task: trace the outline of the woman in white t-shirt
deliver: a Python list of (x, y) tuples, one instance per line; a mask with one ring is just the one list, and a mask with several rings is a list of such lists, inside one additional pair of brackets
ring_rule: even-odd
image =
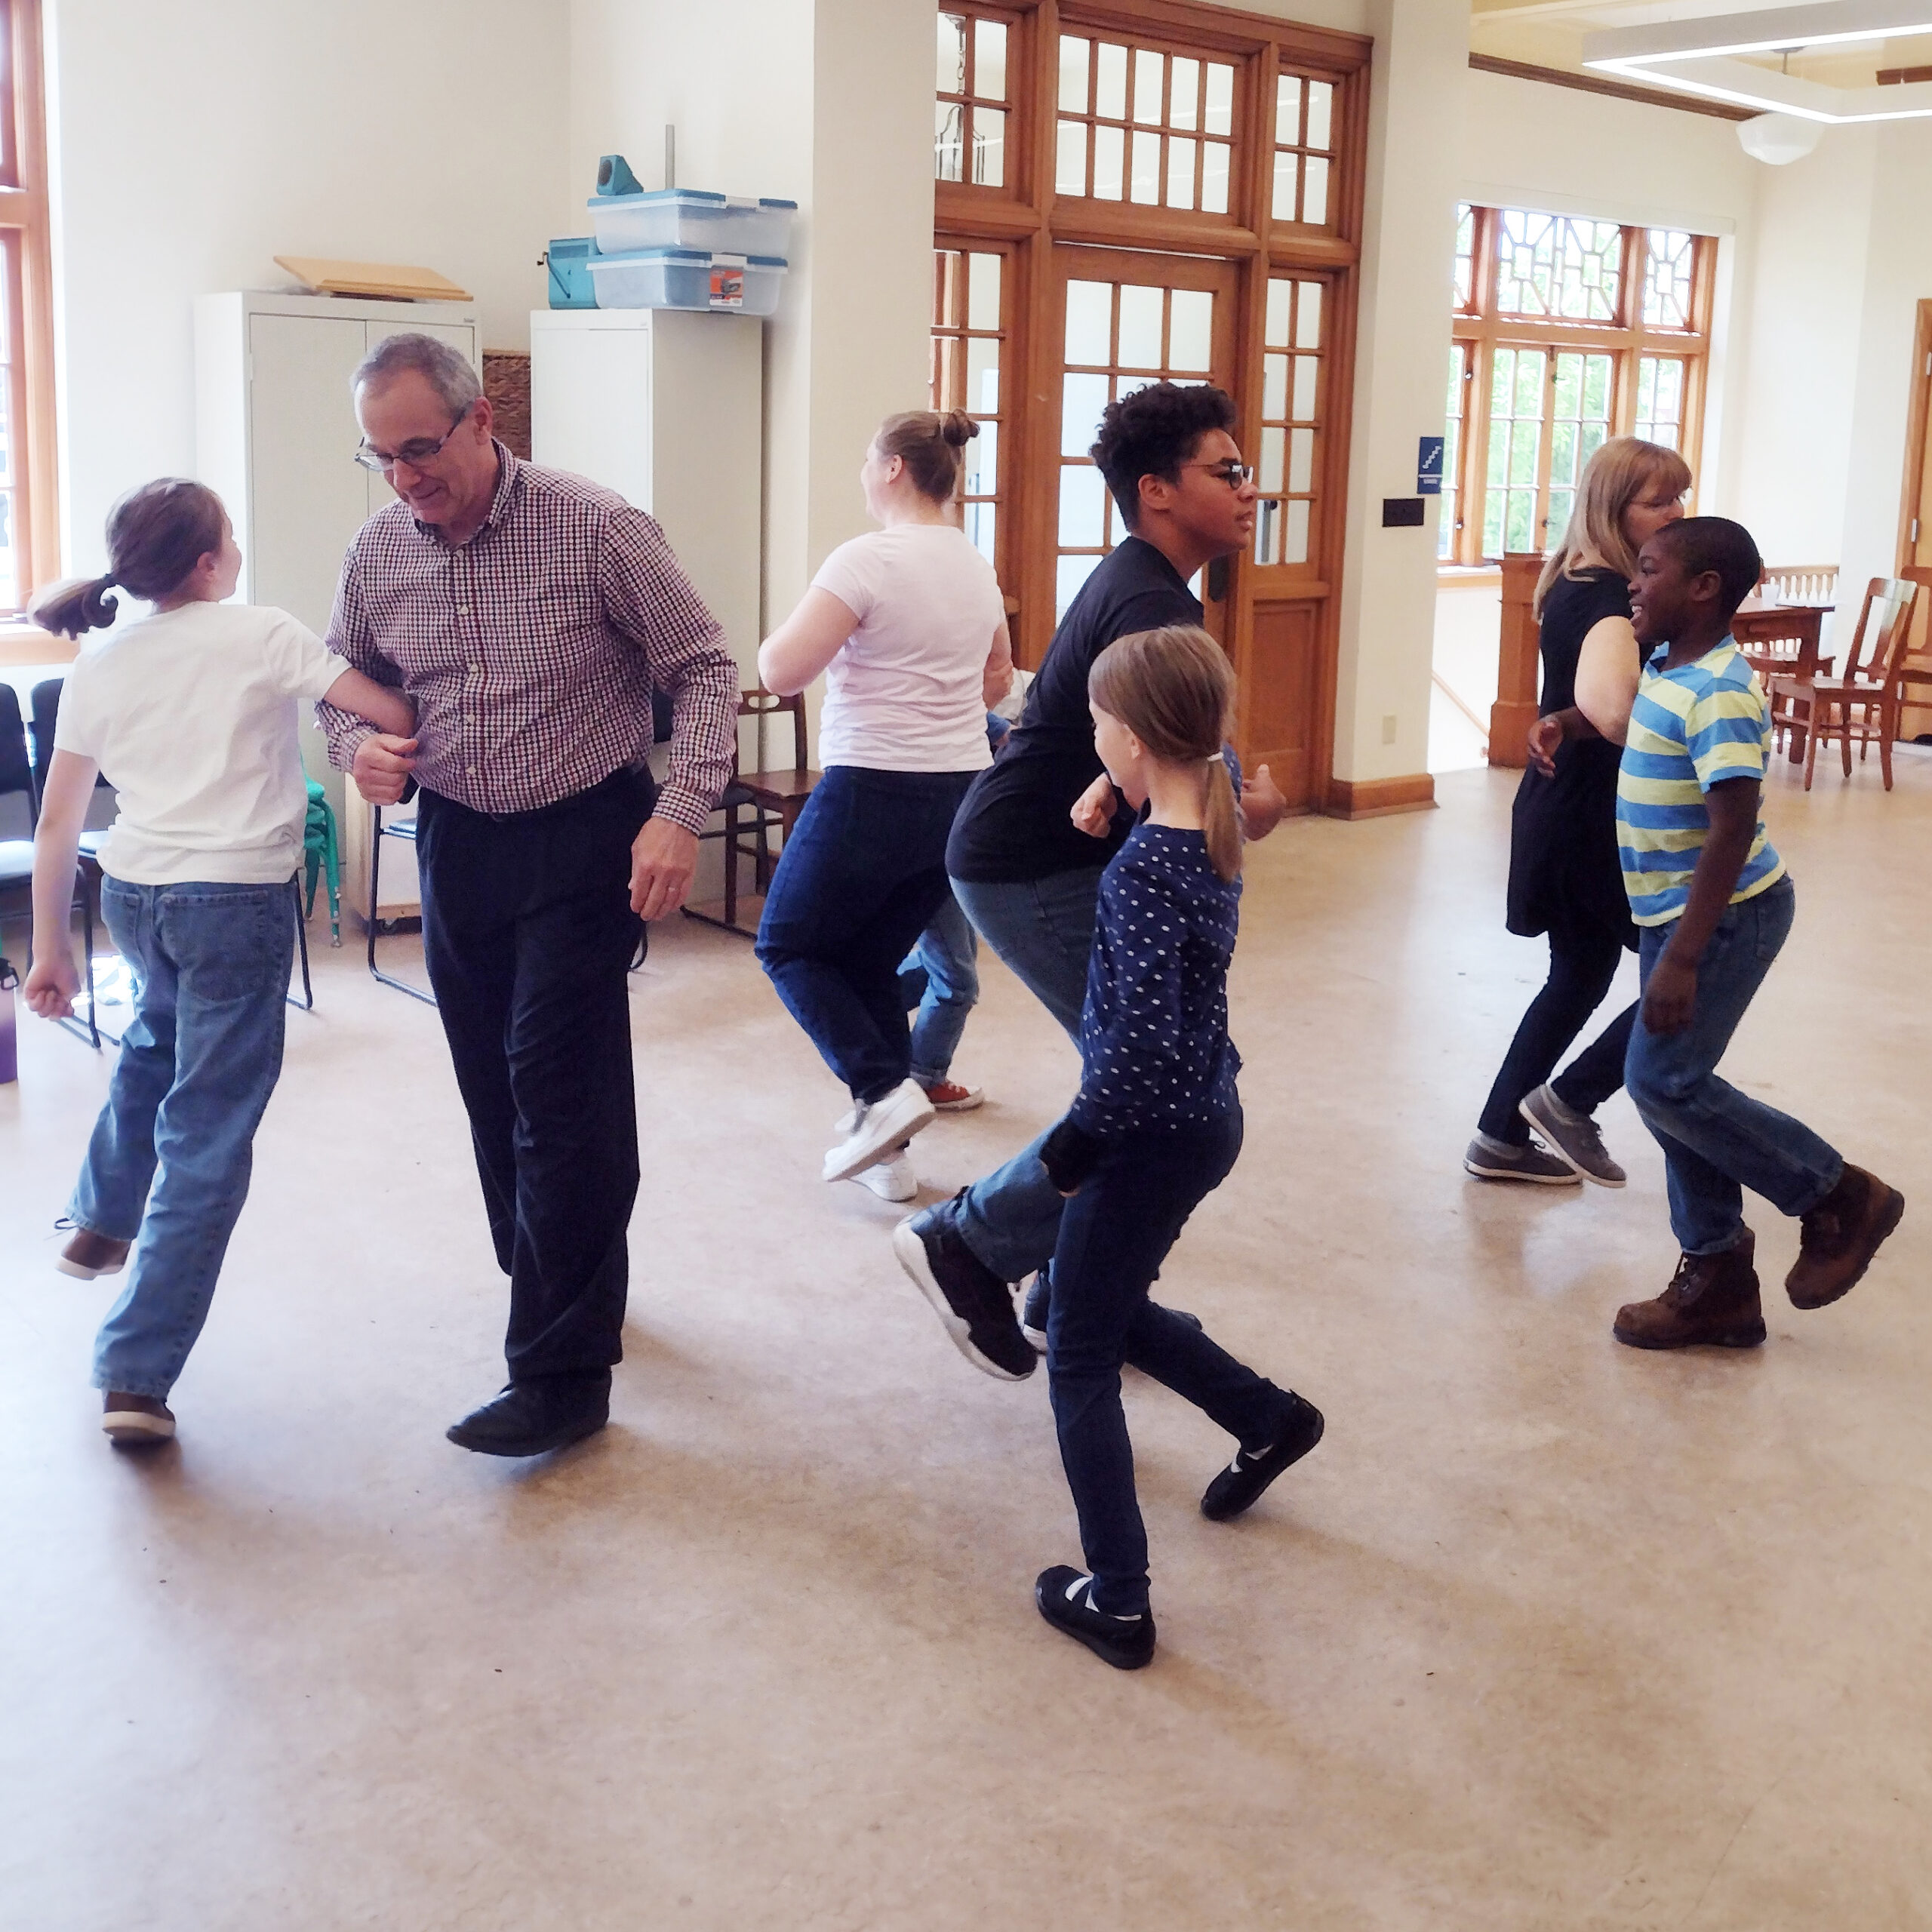
[(898, 967), (949, 894), (944, 852), (953, 817), (973, 778), (991, 761), (985, 712), (1004, 695), (1013, 675), (1003, 600), (992, 570), (950, 515), (961, 450), (977, 428), (964, 414), (918, 411), (888, 417), (870, 444), (859, 476), (869, 514), (882, 528), (834, 551), (789, 620), (761, 645), (758, 669), (766, 688), (782, 695), (801, 691), (823, 672), (827, 683), (820, 728), (821, 778), (785, 847), (765, 903), (756, 951), (780, 997), (851, 1093), (854, 1106), (823, 1166), (828, 1182), (897, 1165), (908, 1140), (934, 1118), (934, 1107), (911, 1071), (909, 1029)]
[(82, 654), (64, 684), (35, 847), (33, 960), (23, 996), (43, 1018), (68, 1016), (78, 985), (69, 923), (78, 841), (98, 771), (117, 789), (118, 815), (100, 852), (105, 922), (134, 979), (134, 1010), (68, 1213), (76, 1229), (56, 1266), (83, 1279), (118, 1272), (140, 1237), (126, 1287), (100, 1331), (93, 1371), (109, 1438), (123, 1446), (165, 1441), (176, 1426), (166, 1399), (204, 1323), (228, 1241), (248, 1190), (253, 1136), (279, 1074), (308, 795), (297, 740), (297, 702), (326, 698), (398, 736), (414, 731), (411, 706), (329, 653), (314, 634), (280, 610), (230, 605), (242, 560), (220, 499), (199, 482), (168, 478), (131, 491), (109, 513), (108, 574), (55, 586), (35, 600), (34, 620), (69, 638), (113, 622), (115, 586), (154, 604), (155, 611)]

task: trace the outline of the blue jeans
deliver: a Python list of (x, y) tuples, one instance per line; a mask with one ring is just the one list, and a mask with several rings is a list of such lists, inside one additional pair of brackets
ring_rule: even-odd
[(200, 883), (140, 887), (109, 876), (101, 888), (104, 921), (134, 980), (134, 1009), (68, 1212), (77, 1226), (115, 1240), (138, 1240), (124, 1289), (97, 1336), (92, 1381), (97, 1388), (160, 1398), (167, 1397), (204, 1324), (228, 1242), (249, 1189), (253, 1137), (280, 1072), (295, 931), (291, 886)]
[(1048, 1356), (1051, 1398), (1064, 1468), (1073, 1497), (1096, 1607), (1115, 1615), (1133, 1615), (1148, 1607), (1148, 1555), (1121, 1394), (1121, 1367), (1129, 1364), (1196, 1405), (1245, 1447), (1257, 1451), (1272, 1443), (1287, 1401), (1284, 1392), (1234, 1358), (1184, 1318), (1149, 1300), (1149, 1289), (1192, 1209), (1231, 1171), (1242, 1141), (1239, 1110), (1211, 1124), (1122, 1140), (1066, 1204), (1052, 1264)]
[[(1700, 961), (1692, 1021), (1684, 1032), (1666, 1037), (1651, 1034), (1639, 1017), (1632, 1035), (1626, 1070), (1626, 1090), (1665, 1153), (1672, 1228), (1681, 1251), (1690, 1255), (1711, 1254), (1728, 1250), (1743, 1237), (1743, 1189), (1748, 1186), (1789, 1215), (1801, 1216), (1836, 1186), (1844, 1166), (1841, 1155), (1802, 1123), (1739, 1091), (1716, 1075), (1715, 1068), (1792, 928), (1795, 894), (1788, 878), (1726, 911)], [(1639, 964), (1644, 983), (1675, 928), (1673, 924), (1642, 929)]]
[(857, 1101), (877, 1101), (904, 1081), (911, 1072), (910, 1037), (898, 980), (899, 966), (944, 900), (947, 890), (943, 854), (953, 816), (976, 774), (904, 772), (835, 765), (823, 774), (786, 844), (763, 908), (756, 954), (783, 1002)]
[[(1035, 994), (1077, 1044), (1103, 866), (1054, 874), (1037, 881), (990, 884), (953, 880), (952, 890), (968, 918), (1003, 963)], [(1021, 1281), (1053, 1260), (1064, 1204), (1038, 1158), (1043, 1134), (1004, 1166), (971, 1186), (946, 1212), (971, 1252), (997, 1275), (1010, 1282)]]
[(901, 998), (909, 1012), (916, 1009), (911, 1027), (910, 1070), (913, 1078), (928, 1088), (945, 1081), (969, 1014), (979, 997), (976, 937), (971, 925), (950, 891), (899, 971)]

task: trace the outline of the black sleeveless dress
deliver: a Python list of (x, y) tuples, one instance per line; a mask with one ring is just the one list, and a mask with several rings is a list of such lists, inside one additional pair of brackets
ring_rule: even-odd
[[(1554, 942), (1583, 947), (1613, 943), (1635, 949), (1638, 940), (1623, 881), (1615, 827), (1616, 787), (1622, 749), (1612, 742), (1595, 739), (1564, 743), (1555, 754), (1553, 778), (1526, 769), (1515, 801), (1506, 904), (1506, 929), (1523, 937), (1549, 934)], [(1572, 706), (1582, 642), (1588, 632), (1605, 617), (1630, 617), (1627, 580), (1615, 571), (1599, 570), (1555, 580), (1545, 600), (1539, 633), (1543, 680), (1540, 716)]]

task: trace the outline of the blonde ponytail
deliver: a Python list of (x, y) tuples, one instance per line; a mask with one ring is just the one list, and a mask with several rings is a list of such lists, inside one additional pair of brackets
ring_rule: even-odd
[(1219, 751), (1204, 761), (1202, 811), (1203, 828), (1211, 863), (1219, 878), (1231, 882), (1238, 876), (1241, 869), (1243, 835), (1237, 812), (1232, 775)]

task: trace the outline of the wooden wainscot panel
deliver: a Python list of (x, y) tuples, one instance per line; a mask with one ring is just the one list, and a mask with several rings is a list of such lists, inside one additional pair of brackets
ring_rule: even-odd
[(1372, 780), (1354, 781), (1337, 779), (1330, 780), (1327, 814), (1352, 820), (1433, 808), (1435, 804), (1433, 777), (1423, 772)]
[(1320, 804), (1315, 751), (1318, 713), (1321, 605), (1315, 602), (1256, 604), (1250, 640), (1237, 665), (1240, 681), (1237, 744), (1246, 770), (1266, 764), (1292, 811), (1313, 811)]

